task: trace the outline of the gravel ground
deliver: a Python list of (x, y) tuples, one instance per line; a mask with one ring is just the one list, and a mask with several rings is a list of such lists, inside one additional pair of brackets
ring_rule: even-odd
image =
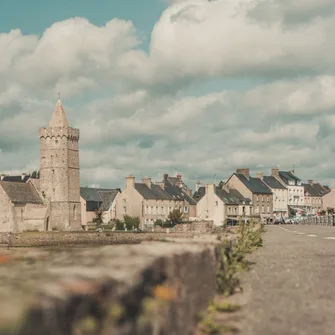
[(251, 271), (245, 273), (241, 276), (244, 292), (231, 297), (228, 301), (241, 305), (243, 311), (225, 317), (224, 323), (232, 323), (239, 328), (239, 335), (335, 335), (335, 286), (333, 282), (335, 278), (335, 227), (314, 226), (284, 225), (282, 226), (267, 226), (267, 232), (264, 236), (264, 246), (249, 257), (250, 261), (255, 262)]

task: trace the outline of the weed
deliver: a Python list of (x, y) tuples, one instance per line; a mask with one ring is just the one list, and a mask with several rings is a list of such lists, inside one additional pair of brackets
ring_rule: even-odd
[(241, 221), (237, 231), (238, 236), (235, 242), (223, 242), (222, 245), (217, 254), (217, 261), (218, 259), (216, 280), (217, 288), (217, 293), (225, 295), (232, 295), (238, 290), (242, 291), (239, 279), (237, 275), (241, 271), (249, 269), (249, 263), (245, 260), (246, 254), (263, 245), (262, 234), (264, 227), (260, 226), (253, 222), (251, 223), (242, 223)]

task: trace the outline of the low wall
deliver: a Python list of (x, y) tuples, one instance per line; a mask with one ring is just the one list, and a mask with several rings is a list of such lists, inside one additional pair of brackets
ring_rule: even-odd
[(220, 247), (214, 236), (210, 237), (184, 240), (171, 240), (164, 242), (144, 242), (140, 245), (118, 246), (108, 246), (90, 249), (75, 249), (51, 252), (43, 249), (33, 250), (17, 250), (15, 254), (1, 255), (0, 259), (2, 267), (0, 293), (0, 335), (60, 335), (64, 334), (141, 335), (158, 334), (165, 335), (176, 334), (189, 335), (193, 334), (197, 317), (207, 306), (216, 291), (216, 255)]
[(77, 246), (93, 245), (126, 244), (139, 244), (141, 241), (163, 239), (166, 237), (185, 238), (193, 238), (194, 234), (190, 232), (182, 233), (178, 232), (167, 235), (166, 232), (148, 233), (109, 232), (104, 232), (100, 233), (96, 232), (38, 232), (16, 233), (0, 233), (0, 246), (7, 247), (29, 247), (52, 246), (72, 246), (79, 245)]
[(158, 226), (157, 225), (154, 229), (155, 232), (166, 232), (168, 231), (172, 233), (174, 232), (179, 233), (183, 232), (184, 233), (191, 233), (189, 232), (198, 233), (210, 233), (213, 231), (214, 227), (214, 222), (212, 221), (202, 221), (198, 222), (195, 222), (183, 224), (179, 224), (175, 226), (172, 228), (162, 228)]
[(327, 216), (323, 216), (313, 217), (306, 218), (299, 220), (298, 224), (315, 225), (324, 225), (331, 226), (335, 225), (335, 216), (331, 215)]

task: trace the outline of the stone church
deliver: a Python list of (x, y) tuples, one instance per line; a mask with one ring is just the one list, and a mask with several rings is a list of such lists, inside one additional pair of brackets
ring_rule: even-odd
[(42, 231), (49, 230), (76, 230), (81, 229), (80, 179), (79, 154), (79, 130), (70, 127), (60, 99), (59, 98), (48, 127), (39, 129), (40, 147), (40, 169), (39, 178), (34, 178), (23, 175), (21, 177), (1, 175), (0, 186), (0, 231), (5, 232), (11, 231), (16, 232), (36, 230)]

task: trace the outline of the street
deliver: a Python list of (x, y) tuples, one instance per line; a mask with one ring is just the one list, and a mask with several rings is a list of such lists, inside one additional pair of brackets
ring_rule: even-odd
[(308, 335), (335, 335), (335, 227), (322, 226), (278, 225), (276, 226), (266, 226), (267, 231), (264, 235), (264, 246), (249, 257), (250, 261), (255, 262), (251, 270), (241, 275), (244, 293), (232, 298), (242, 306), (241, 316), (238, 327), (241, 335), (287, 335), (291, 334)]

